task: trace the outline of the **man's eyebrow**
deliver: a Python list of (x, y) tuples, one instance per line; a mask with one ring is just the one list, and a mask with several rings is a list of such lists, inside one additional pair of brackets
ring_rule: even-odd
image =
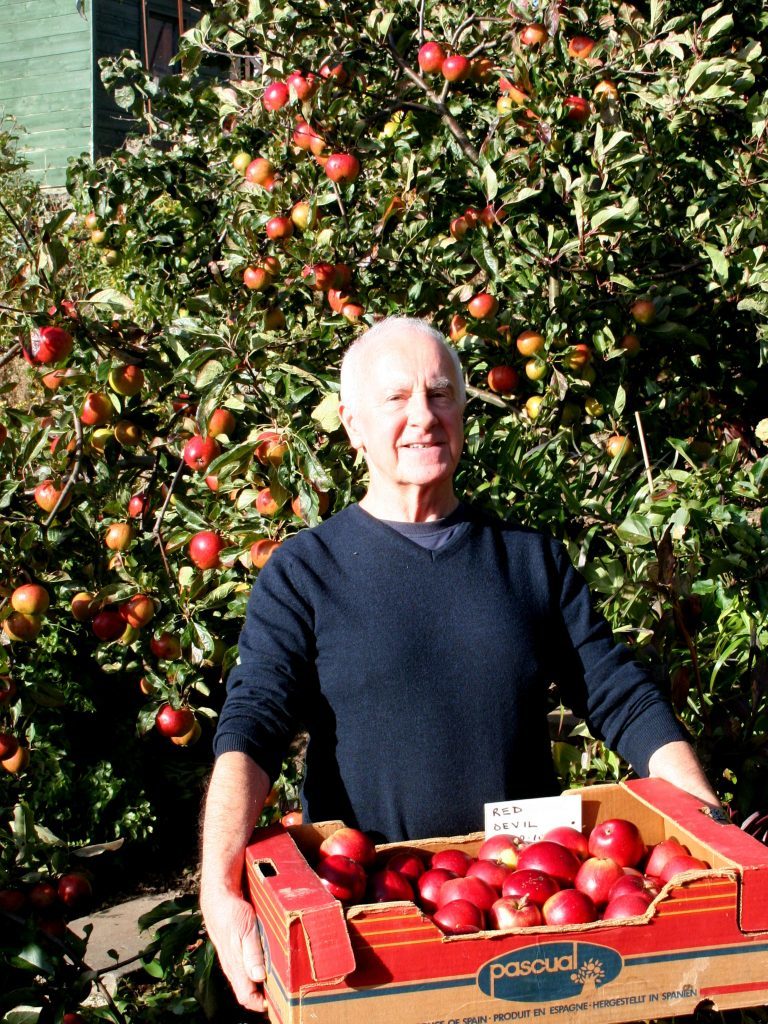
[(454, 384), (449, 377), (439, 377), (429, 383), (429, 387), (433, 389), (446, 389), (455, 390)]

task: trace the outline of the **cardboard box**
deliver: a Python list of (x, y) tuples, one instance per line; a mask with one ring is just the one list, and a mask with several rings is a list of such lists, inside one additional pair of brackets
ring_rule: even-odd
[[(545, 927), (447, 937), (411, 902), (345, 907), (328, 895), (298, 846), (310, 853), (339, 823), (285, 830), (278, 826), (260, 832), (246, 854), (247, 877), (264, 945), (268, 973), (265, 988), (271, 1020), (283, 1024), (485, 1024), (552, 1018), (596, 1024), (642, 1020), (691, 1013), (702, 1003), (721, 1009), (768, 1004), (768, 849), (735, 826), (712, 822), (696, 799), (657, 779), (581, 789), (585, 830), (605, 818), (622, 817), (635, 821), (648, 845), (673, 835), (713, 867), (679, 876), (665, 887), (643, 917), (560, 928)], [(456, 846), (474, 854), (484, 836), (478, 834), (380, 846), (380, 860), (396, 849), (433, 850)]]

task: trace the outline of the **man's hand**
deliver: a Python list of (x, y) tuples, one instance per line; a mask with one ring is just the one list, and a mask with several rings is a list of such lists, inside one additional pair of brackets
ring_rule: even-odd
[(256, 925), (255, 913), (242, 894), (244, 853), (269, 790), (269, 779), (262, 769), (243, 752), (227, 752), (217, 759), (207, 794), (203, 824), (201, 886), (200, 903), (207, 931), (217, 951), (221, 965), (239, 1003), (247, 1009), (260, 1012), (266, 1008), (261, 986), (265, 977), (263, 953)]
[(257, 1012), (265, 1011), (265, 1001), (260, 984), (265, 980), (264, 958), (253, 907), (239, 895), (221, 892), (218, 896), (207, 895), (203, 912), (207, 931), (217, 951), (220, 963), (237, 1000), (244, 1008)]

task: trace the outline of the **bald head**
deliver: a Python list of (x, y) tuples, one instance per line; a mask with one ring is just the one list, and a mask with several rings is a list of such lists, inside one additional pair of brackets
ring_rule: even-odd
[(354, 408), (363, 382), (366, 376), (366, 364), (373, 351), (386, 346), (388, 341), (393, 341), (414, 333), (430, 339), (440, 345), (448, 355), (454, 372), (454, 379), (451, 383), (462, 408), (466, 402), (466, 392), (462, 368), (457, 352), (447, 344), (444, 336), (426, 320), (406, 317), (388, 317), (362, 333), (349, 347), (342, 360), (340, 377), (341, 391), (341, 401), (349, 410)]

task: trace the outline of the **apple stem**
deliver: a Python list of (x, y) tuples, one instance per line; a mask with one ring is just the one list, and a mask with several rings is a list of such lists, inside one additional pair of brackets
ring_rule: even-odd
[(347, 213), (341, 192), (337, 182), (332, 182), (332, 186), (335, 193), (337, 202), (342, 218), (347, 222)]

